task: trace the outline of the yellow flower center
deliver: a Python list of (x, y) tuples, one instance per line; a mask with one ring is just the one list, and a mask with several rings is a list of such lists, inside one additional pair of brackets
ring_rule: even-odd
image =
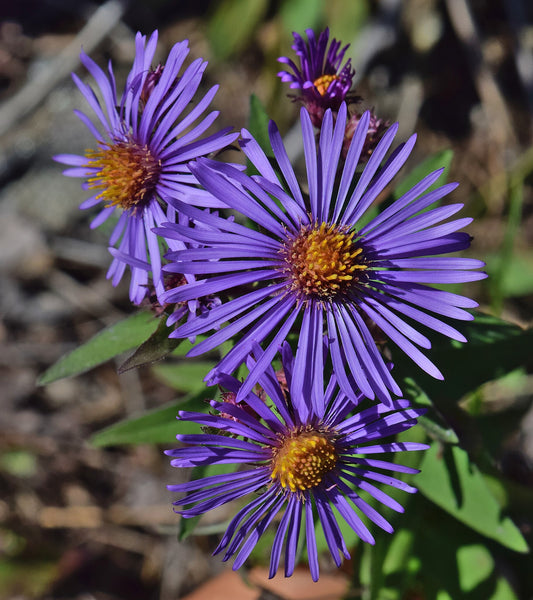
[(339, 75), (322, 75), (313, 82), (315, 87), (321, 96), (324, 96), (328, 90), (332, 82), (339, 79)]
[(271, 478), (278, 481), (283, 488), (289, 488), (291, 492), (308, 490), (320, 484), (324, 477), (328, 473), (335, 467), (337, 460), (337, 454), (333, 444), (324, 433), (311, 430), (297, 433), (285, 438), (281, 446), (276, 449), (271, 465)]
[(330, 300), (343, 294), (359, 279), (358, 273), (367, 267), (362, 261), (362, 248), (356, 245), (353, 240), (356, 231), (350, 231), (346, 228), (324, 223), (317, 225), (304, 227), (295, 238), (291, 240), (283, 250), (286, 265), (284, 270), (288, 273), (291, 281), (291, 289), (300, 293), (302, 299), (308, 299), (314, 297), (321, 300)]
[(92, 189), (101, 190), (97, 197), (105, 201), (107, 206), (118, 206), (124, 209), (135, 209), (142, 208), (149, 200), (155, 189), (161, 170), (161, 162), (155, 158), (147, 146), (141, 146), (132, 141), (118, 141), (112, 145), (93, 150), (87, 150), (85, 155), (88, 159), (86, 167), (99, 170), (88, 179), (88, 187)]

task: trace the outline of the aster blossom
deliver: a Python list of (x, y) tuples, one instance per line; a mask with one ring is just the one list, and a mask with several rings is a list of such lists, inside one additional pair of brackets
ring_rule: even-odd
[[(329, 44), (329, 28), (319, 33), (318, 40), (312, 29), (306, 29), (307, 43), (298, 33), (293, 32), (294, 43), (292, 47), (299, 60), (299, 66), (288, 57), (279, 57), (278, 62), (285, 64), (293, 71), (281, 71), (277, 74), (283, 82), (290, 82), (291, 89), (299, 90), (299, 95), (294, 97), (305, 105), (310, 114), (314, 125), (319, 127), (326, 109), (338, 110), (342, 102), (350, 99), (349, 94), (355, 72), (351, 65), (351, 58), (342, 65), (349, 44), (341, 48), (341, 42), (333, 38)], [(352, 96), (351, 100), (356, 100), (356, 96)]]
[[(148, 292), (149, 271), (158, 297), (164, 288), (161, 266), (160, 241), (152, 229), (163, 222), (180, 220), (174, 209), (166, 203), (169, 196), (180, 198), (184, 202), (206, 207), (221, 206), (219, 202), (199, 188), (187, 165), (189, 160), (223, 149), (237, 137), (226, 130), (202, 137), (219, 114), (215, 111), (203, 116), (215, 94), (218, 86), (213, 87), (190, 107), (200, 85), (207, 62), (199, 58), (182, 71), (183, 64), (189, 52), (188, 41), (183, 41), (174, 45), (165, 64), (151, 68), (158, 37), (157, 30), (148, 38), (137, 32), (135, 40), (135, 59), (126, 81), (123, 93), (118, 98), (113, 70), (110, 62), (106, 73), (83, 52), (80, 56), (81, 61), (95, 82), (101, 98), (74, 73), (73, 79), (94, 114), (93, 119), (79, 111), (74, 111), (96, 139), (96, 147), (86, 151), (85, 156), (62, 154), (54, 157), (56, 161), (72, 166), (63, 174), (86, 179), (83, 187), (93, 193), (79, 208), (86, 209), (101, 205), (101, 210), (91, 224), (91, 228), (99, 227), (118, 210), (119, 216), (109, 240), (113, 257), (107, 276), (117, 286), (128, 264), (131, 270), (130, 299), (138, 305)], [(170, 246), (175, 249), (185, 247), (177, 241)]]
[(204, 187), (250, 220), (250, 227), (174, 203), (186, 215), (219, 231), (206, 232), (171, 224), (162, 228), (161, 235), (205, 244), (202, 248), (171, 253), (165, 269), (212, 277), (164, 293), (167, 302), (185, 301), (206, 294), (233, 291), (235, 296), (205, 316), (178, 327), (171, 336), (190, 337), (230, 323), (192, 348), (188, 355), (194, 356), (210, 350), (239, 333), (241, 337), (205, 380), (214, 380), (217, 372), (232, 373), (243, 363), (255, 342), (264, 344), (265, 354), (248, 376), (239, 393), (241, 397), (250, 392), (267, 364), (274, 358), (282, 341), (292, 333), (299, 336), (296, 353), (297, 391), (309, 398), (314, 380), (322, 376), (323, 363), (321, 339), (325, 333), (330, 341), (332, 366), (343, 392), (350, 397), (356, 387), (368, 397), (390, 402), (391, 394), (402, 395), (372, 336), (377, 328), (430, 376), (444, 378), (438, 369), (419, 348), (429, 349), (432, 343), (416, 326), (432, 329), (455, 340), (466, 341), (463, 335), (437, 316), (463, 320), (474, 319), (466, 309), (478, 304), (465, 297), (425, 285), (473, 281), (486, 277), (484, 273), (471, 271), (484, 265), (475, 259), (437, 256), (469, 247), (470, 235), (457, 231), (472, 221), (469, 217), (446, 222), (463, 204), (431, 207), (457, 186), (453, 183), (428, 191), (442, 173), (442, 169), (431, 173), (364, 226), (357, 225), (405, 162), (415, 143), (415, 135), (399, 146), (380, 167), (397, 131), (397, 123), (386, 131), (359, 176), (355, 171), (368, 134), (369, 114), (365, 112), (357, 126), (338, 182), (337, 174), (344, 137), (347, 111), (343, 103), (334, 126), (331, 111), (326, 113), (317, 148), (310, 119), (304, 108), (300, 113), (307, 170), (308, 198), (303, 195), (274, 122), (270, 122), (270, 139), (279, 175), (250, 133), (243, 129), (241, 147), (260, 174), (251, 178), (230, 166), (203, 159), (190, 167)]
[[(403, 506), (373, 483), (385, 484), (412, 494), (416, 490), (412, 486), (392, 476), (389, 472), (418, 473), (415, 469), (382, 459), (382, 454), (428, 449), (428, 445), (410, 442), (398, 443), (388, 438), (413, 426), (424, 409), (409, 408), (407, 401), (399, 400), (388, 406), (380, 404), (354, 410), (354, 404), (339, 390), (334, 377), (317, 392), (322, 401), (311, 407), (299, 393), (294, 394), (295, 363), (287, 343), (283, 345), (283, 373), (280, 378), (269, 365), (259, 380), (260, 396), (250, 392), (239, 404), (231, 401), (242, 384), (231, 376), (221, 376), (220, 382), (229, 392), (222, 395), (221, 401), (211, 401), (213, 414), (179, 412), (179, 419), (195, 422), (209, 428), (209, 433), (176, 436), (187, 446), (165, 452), (172, 458), (171, 465), (177, 468), (231, 463), (236, 465), (236, 472), (210, 476), (178, 485), (169, 485), (168, 490), (187, 494), (173, 505), (185, 507), (177, 510), (184, 518), (194, 517), (234, 500), (248, 500), (234, 516), (214, 554), (225, 551), (223, 561), (235, 556), (233, 570), (242, 566), (261, 536), (277, 515), (282, 515), (274, 539), (270, 562), (270, 578), (276, 574), (284, 547), (285, 577), (293, 573), (300, 534), (303, 528), (312, 579), (317, 581), (319, 573), (314, 521), (320, 522), (330, 553), (338, 567), (342, 556), (350, 558), (333, 506), (362, 541), (374, 544), (374, 537), (359, 515), (391, 534), (393, 527), (377, 510), (361, 497), (361, 493), (398, 512), (403, 512)], [(250, 368), (261, 358), (262, 352), (257, 348), (248, 361)]]

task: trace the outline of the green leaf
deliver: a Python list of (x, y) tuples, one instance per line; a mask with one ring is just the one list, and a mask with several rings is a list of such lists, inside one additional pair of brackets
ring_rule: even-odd
[(179, 363), (155, 365), (152, 370), (157, 377), (172, 388), (182, 392), (195, 393), (201, 391), (205, 386), (203, 379), (206, 375), (213, 367), (215, 363), (208, 361), (196, 361), (189, 359)]
[[(354, 44), (358, 37), (359, 32), (366, 23), (370, 12), (370, 8), (368, 0), (359, 0), (356, 2), (346, 2), (346, 0), (329, 0), (325, 3), (326, 19), (330, 29), (331, 36), (341, 41), (343, 46), (347, 44)], [(347, 50), (346, 58), (350, 57), (355, 58), (353, 47)], [(352, 61), (357, 69), (357, 61)]]
[[(515, 172), (510, 178), (509, 195), (509, 209), (506, 228), (504, 238), (499, 251), (499, 260), (497, 264), (497, 269), (493, 271), (492, 276), (488, 283), (492, 298), (492, 305), (493, 309), (497, 314), (501, 311), (505, 294), (504, 286), (509, 280), (508, 272), (509, 272), (508, 266), (512, 263), (516, 238), (521, 224), (524, 199), (524, 177)], [(527, 272), (518, 273), (518, 279), (523, 281), (527, 279)]]
[(157, 328), (158, 322), (151, 313), (141, 312), (133, 315), (98, 333), (86, 343), (64, 356), (44, 373), (38, 380), (38, 385), (45, 385), (57, 380), (83, 373), (137, 346), (146, 340)]
[(172, 356), (179, 357), (184, 357), (193, 347), (195, 345), (206, 339), (210, 335), (199, 335), (195, 337), (195, 340), (193, 344), (189, 339), (182, 339), (180, 343), (171, 353)]
[[(323, 0), (285, 0), (280, 7), (279, 13), (285, 28), (290, 32), (296, 31), (303, 35), (303, 29), (319, 27), (319, 25), (324, 8), (323, 4)], [(305, 27), (301, 26), (305, 23)]]
[(465, 593), (472, 591), (482, 582), (492, 574), (494, 567), (494, 561), (490, 553), (483, 545), (476, 544), (459, 547), (457, 550), (457, 561), (459, 576), (459, 582), (461, 590)]
[(368, 544), (363, 544), (360, 572), (361, 583), (366, 586), (368, 590), (364, 597), (370, 600), (377, 600), (383, 597), (382, 595), (384, 584), (384, 575), (383, 564), (385, 560), (390, 543), (389, 535), (377, 529), (374, 533), (375, 542), (374, 545)]
[(453, 158), (453, 151), (448, 149), (432, 155), (415, 167), (396, 187), (393, 192), (393, 198), (398, 199), (427, 175), (432, 172), (441, 168), (445, 169), (438, 181), (425, 192), (426, 193), (435, 189), (443, 185), (447, 180), (450, 165)]
[(197, 526), (199, 521), (200, 521), (201, 515), (198, 515), (193, 517), (187, 518), (181, 517), (179, 522), (178, 533), (178, 540), (182, 541), (189, 537), (189, 536), (193, 534), (194, 530)]
[(414, 379), (433, 402), (459, 400), (466, 394), (475, 390), (483, 383), (500, 377), (524, 364), (530, 354), (533, 337), (533, 329), (526, 329), (492, 316), (475, 312), (475, 321), (454, 323), (455, 327), (463, 333), (468, 340), (465, 344), (445, 338), (433, 332), (427, 334), (432, 342), (432, 349), (427, 352), (428, 357), (434, 362), (444, 375), (445, 381), (439, 381), (420, 371), (416, 372), (412, 361), (402, 352), (391, 346), (396, 375), (405, 380)]
[(483, 257), (487, 265), (486, 270), (489, 275), (489, 282), (494, 281), (498, 288), (502, 298), (517, 297), (533, 294), (533, 252), (529, 251), (518, 251), (511, 256), (506, 257), (501, 254), (491, 254)]
[(476, 531), (518, 552), (528, 552), (528, 547), (520, 531), (508, 517), (503, 516), (500, 505), (490, 492), (477, 466), (470, 462), (467, 453), (458, 446), (444, 446), (436, 441), (425, 454), (420, 467), (421, 471), (416, 477), (416, 486), (427, 498), (459, 520)]
[(254, 93), (250, 97), (250, 111), (249, 116), (248, 129), (268, 157), (275, 157), (270, 143), (268, 128), (270, 119), (263, 105), (259, 99)]
[[(409, 598), (416, 595), (416, 590), (423, 590), (425, 598), (434, 600), (438, 598), (478, 600), (516, 600), (516, 596), (506, 594), (509, 590), (509, 586), (499, 571), (500, 564), (513, 564), (512, 573), (506, 566), (505, 571), (516, 582), (517, 572), (515, 568), (518, 564), (528, 564), (529, 555), (518, 555), (511, 550), (500, 548), (494, 543), (461, 522), (419, 493), (412, 496), (404, 514), (391, 521), (392, 525), (399, 524), (410, 532), (411, 545), (407, 548), (408, 560), (398, 563), (394, 572), (386, 577), (387, 593), (391, 589), (402, 592), (395, 598)], [(485, 547), (495, 555), (506, 559), (494, 561), (494, 568), (488, 575), (484, 557), (475, 551), (475, 547)], [(397, 529), (392, 537), (390, 550), (384, 565), (384, 572), (388, 573), (387, 565), (394, 558), (396, 537), (403, 532)], [(412, 481), (417, 484), (419, 475), (415, 475)], [(464, 587), (470, 587), (468, 594), (463, 591)], [(468, 547), (472, 552), (459, 550)], [(465, 569), (473, 569), (471, 573), (465, 573)], [(383, 599), (389, 597), (383, 593)]]
[(102, 430), (91, 436), (90, 443), (94, 446), (98, 447), (129, 444), (160, 444), (173, 443), (178, 433), (198, 433), (199, 425), (193, 422), (183, 421), (177, 422), (176, 418), (179, 411), (183, 410), (187, 411), (208, 412), (210, 406), (206, 399), (214, 397), (218, 391), (214, 388), (206, 388), (200, 393), (186, 397), (182, 400), (148, 412), (138, 417), (127, 419)]
[(383, 571), (384, 575), (389, 575), (393, 573), (400, 572), (406, 569), (412, 554), (413, 539), (414, 535), (412, 531), (407, 529), (396, 530), (389, 543), (387, 552), (383, 564)]
[(156, 362), (160, 360), (175, 350), (180, 344), (182, 340), (168, 337), (173, 330), (166, 325), (167, 315), (165, 314), (160, 320), (156, 331), (144, 342), (140, 346), (118, 369), (118, 373), (120, 374), (132, 369)]
[(214, 54), (218, 60), (222, 61), (244, 49), (255, 36), (256, 27), (262, 22), (269, 5), (268, 0), (223, 0), (213, 4), (217, 6), (209, 21), (208, 28), (208, 35)]

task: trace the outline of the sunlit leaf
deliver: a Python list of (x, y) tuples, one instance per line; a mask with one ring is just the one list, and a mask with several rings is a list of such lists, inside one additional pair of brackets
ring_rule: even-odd
[(310, 28), (315, 28), (319, 24), (322, 13), (324, 9), (324, 4), (322, 0), (284, 0), (280, 7), (279, 13), (286, 29), (291, 32), (295, 31), (305, 37), (301, 23), (305, 23), (305, 29)]
[(143, 343), (158, 327), (158, 320), (150, 313), (142, 312), (133, 315), (98, 333), (86, 343), (64, 356), (44, 373), (38, 380), (38, 385), (44, 385), (63, 378), (81, 374)]
[(505, 257), (499, 254), (492, 254), (483, 257), (487, 265), (486, 269), (489, 275), (491, 281), (495, 281), (503, 298), (525, 296), (533, 293), (533, 252), (522, 251), (514, 253), (511, 257)]
[(175, 442), (175, 438), (178, 433), (198, 433), (199, 425), (193, 422), (175, 420), (179, 410), (201, 412), (208, 412), (210, 406), (207, 400), (214, 397), (217, 392), (216, 388), (205, 388), (201, 393), (190, 395), (179, 401), (148, 412), (138, 417), (131, 418), (120, 422), (98, 432), (90, 440), (91, 444), (97, 447), (116, 445), (149, 443), (154, 444), (162, 444)]
[(527, 552), (528, 548), (523, 536), (510, 518), (503, 516), (501, 506), (489, 491), (481, 474), (475, 464), (471, 463), (467, 453), (458, 446), (445, 446), (435, 441), (425, 454), (420, 466), (421, 472), (416, 477), (416, 486), (427, 498), (476, 531), (518, 552)]
[(482, 545), (477, 544), (459, 547), (457, 551), (457, 561), (459, 573), (459, 581), (461, 589), (464, 593), (470, 592), (472, 590), (491, 575), (494, 567), (494, 561), (488, 550)]
[(273, 157), (274, 155), (270, 142), (268, 131), (269, 117), (263, 105), (259, 99), (254, 93), (250, 97), (250, 112), (249, 116), (248, 129), (268, 157)]
[[(346, 2), (346, 0), (328, 0), (324, 5), (326, 16), (326, 21), (330, 29), (331, 35), (341, 41), (343, 46), (347, 44), (354, 44), (360, 30), (365, 24), (370, 11), (369, 2), (366, 0), (359, 0), (355, 2)], [(357, 57), (350, 53), (352, 49), (351, 47), (345, 55), (347, 59), (351, 54), (355, 60), (352, 61), (357, 73)]]
[(172, 388), (184, 392), (193, 393), (198, 392), (205, 388), (204, 377), (214, 366), (214, 362), (202, 361), (196, 361), (189, 359), (176, 363), (168, 363), (155, 365), (152, 370), (157, 377)]
[(263, 19), (268, 8), (268, 0), (223, 0), (213, 4), (216, 8), (208, 23), (208, 37), (217, 60), (224, 60), (243, 49), (255, 36), (256, 27)]

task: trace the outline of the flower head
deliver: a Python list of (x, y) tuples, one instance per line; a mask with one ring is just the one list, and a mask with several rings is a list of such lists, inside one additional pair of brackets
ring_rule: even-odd
[[(284, 545), (286, 577), (293, 573), (301, 526), (304, 532), (311, 575), (315, 582), (319, 576), (315, 526), (316, 518), (320, 522), (330, 553), (339, 567), (342, 555), (350, 557), (333, 507), (364, 542), (375, 543), (372, 535), (359, 514), (387, 532), (393, 532), (391, 525), (377, 510), (361, 497), (361, 493), (398, 512), (403, 512), (402, 506), (373, 483), (386, 484), (410, 493), (416, 489), (392, 476), (388, 472), (416, 473), (416, 470), (374, 456), (396, 452), (427, 449), (425, 444), (404, 442), (400, 443), (385, 439), (413, 426), (424, 410), (409, 408), (407, 401), (401, 400), (388, 406), (380, 404), (354, 412), (354, 406), (339, 390), (333, 377), (325, 388), (315, 390), (321, 398), (316, 407), (310, 407), (301, 395), (294, 393), (295, 363), (286, 344), (283, 350), (283, 366), (290, 392), (285, 393), (272, 368), (268, 367), (258, 382), (264, 391), (260, 397), (250, 392), (240, 404), (212, 400), (213, 414), (180, 412), (179, 418), (208, 426), (210, 433), (176, 436), (188, 446), (167, 452), (174, 467), (233, 463), (239, 469), (232, 473), (210, 476), (183, 484), (167, 486), (172, 491), (187, 494), (173, 504), (184, 507), (179, 512), (184, 518), (193, 517), (234, 500), (249, 498), (230, 523), (215, 553), (225, 552), (223, 561), (235, 556), (233, 568), (237, 569), (244, 563), (262, 534), (277, 515), (282, 515), (274, 539), (270, 562), (270, 578), (277, 572)], [(242, 384), (230, 376), (222, 376), (221, 383), (235, 394)], [(255, 358), (248, 361), (251, 368), (263, 354), (256, 349)]]
[(293, 72), (282, 71), (277, 74), (283, 82), (290, 82), (290, 88), (299, 90), (299, 95), (295, 98), (303, 103), (310, 114), (313, 125), (320, 127), (326, 108), (337, 110), (345, 99), (356, 100), (355, 96), (348, 98), (349, 93), (355, 73), (351, 66), (350, 59), (341, 67), (344, 56), (349, 45), (341, 49), (341, 42), (333, 39), (329, 45), (329, 29), (321, 32), (317, 40), (313, 31), (309, 28), (306, 32), (308, 39), (307, 43), (298, 33), (293, 33), (294, 43), (292, 47), (300, 60), (299, 68), (289, 57), (279, 57), (278, 61), (288, 65)]
[[(63, 173), (68, 176), (83, 177), (86, 181), (84, 185), (92, 194), (80, 207), (84, 209), (99, 205), (103, 208), (90, 226), (96, 228), (118, 210), (119, 217), (110, 239), (111, 252), (114, 258), (107, 274), (115, 286), (121, 279), (128, 264), (131, 269), (130, 299), (138, 305), (148, 292), (148, 276), (151, 269), (153, 282), (158, 296), (163, 292), (159, 239), (151, 229), (165, 221), (176, 222), (176, 211), (166, 203), (169, 195), (198, 206), (218, 206), (222, 204), (200, 188), (187, 166), (189, 160), (222, 149), (235, 139), (236, 135), (229, 135), (227, 130), (201, 138), (219, 113), (213, 112), (198, 121), (207, 109), (217, 89), (213, 86), (189, 111), (189, 106), (198, 89), (207, 63), (198, 58), (181, 73), (184, 61), (189, 51), (187, 41), (180, 42), (173, 47), (165, 64), (150, 68), (157, 44), (157, 31), (148, 40), (138, 32), (136, 39), (136, 56), (121, 97), (117, 97), (115, 80), (111, 63), (106, 74), (85, 54), (81, 53), (81, 61), (95, 80), (102, 100), (98, 100), (94, 90), (73, 74), (73, 79), (94, 113), (94, 121), (80, 111), (75, 112), (95, 137), (95, 147), (86, 151), (84, 156), (64, 154), (53, 158), (72, 167)], [(173, 241), (168, 244), (174, 249), (185, 247), (183, 243)]]
[(439, 370), (419, 348), (430, 349), (430, 341), (416, 326), (428, 327), (456, 340), (466, 341), (463, 335), (437, 316), (468, 320), (474, 317), (463, 309), (477, 306), (476, 301), (425, 285), (473, 281), (486, 277), (483, 272), (471, 272), (484, 264), (474, 259), (437, 256), (469, 247), (471, 236), (457, 231), (472, 220), (465, 218), (445, 222), (463, 206), (459, 203), (434, 208), (434, 204), (457, 186), (449, 183), (428, 192), (443, 171), (432, 172), (365, 225), (358, 224), (407, 159), (415, 141), (415, 135), (398, 147), (382, 165), (398, 127), (394, 125), (385, 133), (360, 174), (356, 170), (366, 139), (370, 115), (364, 113), (354, 134), (338, 183), (336, 178), (344, 137), (347, 110), (342, 104), (334, 127), (331, 111), (326, 113), (317, 149), (309, 116), (303, 108), (301, 114), (309, 198), (300, 190), (275, 123), (270, 123), (270, 138), (277, 165), (277, 173), (257, 143), (247, 131), (243, 131), (242, 149), (261, 175), (251, 178), (229, 166), (202, 159), (190, 167), (204, 187), (253, 222), (250, 227), (205, 213), (179, 203), (177, 209), (214, 229), (208, 233), (198, 229), (168, 225), (168, 233), (204, 244), (202, 248), (171, 253), (165, 269), (212, 277), (165, 293), (167, 302), (190, 300), (204, 294), (236, 292), (234, 297), (202, 318), (195, 318), (171, 334), (179, 338), (200, 334), (231, 322), (191, 349), (189, 355), (199, 355), (238, 335), (242, 335), (207, 379), (213, 378), (217, 372), (233, 373), (246, 358), (254, 342), (265, 343), (265, 355), (252, 370), (240, 391), (240, 398), (251, 391), (264, 368), (273, 358), (291, 331), (298, 335), (296, 392), (303, 395), (323, 369), (321, 342), (324, 333), (329, 337), (334, 371), (344, 393), (352, 398), (357, 387), (369, 398), (379, 397), (384, 403), (401, 394), (374, 340), (373, 331), (377, 328), (432, 377), (443, 378)]

